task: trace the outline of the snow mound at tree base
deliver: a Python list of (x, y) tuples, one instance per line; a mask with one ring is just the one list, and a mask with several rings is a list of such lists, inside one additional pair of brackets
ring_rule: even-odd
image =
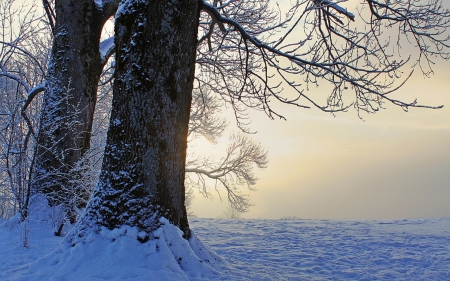
[(24, 267), (1, 274), (3, 280), (56, 280), (60, 281), (67, 280), (159, 280), (163, 281), (177, 280), (212, 280), (220, 277), (219, 271), (223, 273), (227, 271), (228, 264), (205, 246), (193, 234), (189, 241), (183, 238), (181, 230), (164, 219), (161, 219), (162, 226), (153, 233), (154, 238), (144, 243), (138, 242), (139, 233), (136, 227), (125, 226), (112, 230), (104, 228), (98, 233), (92, 233), (75, 241), (68, 242), (66, 238), (55, 250), (46, 256)]

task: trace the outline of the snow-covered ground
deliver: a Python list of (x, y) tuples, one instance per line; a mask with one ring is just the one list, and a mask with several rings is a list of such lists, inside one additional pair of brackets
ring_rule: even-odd
[(243, 280), (373, 280), (450, 280), (450, 218), (442, 219), (426, 219), (375, 221), (275, 220), (230, 220), (198, 219), (190, 221), (199, 239), (231, 263)]
[[(63, 239), (52, 236), (50, 228), (29, 223), (28, 249), (20, 245), (23, 240), (23, 228), (3, 224), (0, 228), (0, 280), (178, 280), (342, 280), (450, 280), (450, 218), (442, 219), (426, 219), (355, 221), (296, 220), (255, 220), (191, 219), (191, 225), (198, 239), (226, 260), (210, 271), (206, 267), (191, 265), (183, 267), (189, 272), (185, 274), (177, 269), (176, 262), (164, 264), (165, 258), (161, 246), (152, 247), (135, 241), (132, 229), (116, 231), (101, 234), (103, 238), (92, 238), (89, 250), (77, 248), (67, 249), (77, 255), (76, 259), (72, 258), (70, 267), (64, 267), (68, 272), (59, 273), (55, 263), (71, 260), (65, 254), (58, 259), (48, 257), (57, 256), (54, 248), (65, 249), (59, 245)], [(170, 242), (172, 230), (166, 228), (160, 234), (171, 248), (168, 252), (186, 258), (185, 244)], [(203, 255), (203, 261), (214, 258), (213, 254), (208, 257)], [(137, 249), (144, 246), (148, 248), (144, 252)], [(201, 244), (194, 247), (198, 250), (202, 248)], [(199, 258), (203, 254), (194, 251)], [(113, 250), (113, 245), (121, 247)]]

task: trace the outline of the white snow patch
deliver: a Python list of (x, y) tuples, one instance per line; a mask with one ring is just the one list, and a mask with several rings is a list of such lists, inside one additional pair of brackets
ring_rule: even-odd
[[(330, 2), (332, 1), (322, 0), (320, 5), (332, 7), (333, 8), (338, 11), (338, 12), (348, 16), (349, 18), (354, 19), (355, 17), (353, 13), (349, 12), (348, 11), (347, 9), (341, 6), (336, 3)], [(344, 0), (343, 2), (345, 2)]]
[[(156, 231), (160, 239), (152, 239), (144, 243), (139, 242), (137, 238), (145, 235), (135, 227), (125, 226), (111, 230), (103, 227), (99, 233), (91, 233), (86, 237), (80, 238), (73, 243), (64, 240), (56, 249), (46, 255), (38, 256), (31, 252), (23, 265), (18, 262), (4, 264), (0, 256), (0, 280), (92, 280), (153, 280), (157, 281), (178, 280), (191, 280), (199, 278), (212, 279), (219, 275), (218, 269), (222, 269), (225, 264), (220, 258), (211, 253), (198, 241), (193, 237), (190, 242), (182, 238), (182, 232), (176, 227), (170, 224), (166, 219), (161, 220), (162, 226)], [(25, 250), (17, 245), (6, 245), (8, 255)], [(40, 233), (40, 242), (45, 239), (52, 240), (48, 233)], [(6, 241), (0, 239), (0, 247), (3, 247)], [(200, 260), (204, 257), (208, 257), (212, 262)], [(198, 245), (203, 249), (191, 249)], [(200, 258), (197, 253), (201, 254)]]
[[(288, 220), (233, 220), (191, 219), (191, 225), (195, 233), (188, 242), (182, 238), (180, 230), (163, 219), (161, 227), (152, 233), (155, 238), (144, 243), (137, 242), (137, 237), (145, 237), (147, 233), (139, 232), (136, 227), (125, 226), (112, 230), (102, 228), (98, 234), (93, 233), (74, 246), (53, 235), (51, 230), (39, 223), (29, 221), (30, 239), (28, 248), (22, 247), (20, 241), (22, 226), (17, 220), (4, 223), (0, 227), (0, 280), (31, 280), (36, 281), (59, 280), (163, 280), (168, 281), (189, 280), (193, 281), (220, 280), (433, 280), (450, 281), (450, 218), (436, 219), (382, 220), (364, 221)], [(34, 212), (35, 219), (46, 218), (45, 212)]]
[(108, 54), (109, 52), (110, 54), (111, 49), (115, 47), (114, 44), (114, 36), (110, 37), (111, 38), (106, 39), (100, 43), (100, 55), (103, 60), (105, 59)]
[(95, 3), (97, 7), (101, 9), (103, 6), (103, 0), (94, 0)]

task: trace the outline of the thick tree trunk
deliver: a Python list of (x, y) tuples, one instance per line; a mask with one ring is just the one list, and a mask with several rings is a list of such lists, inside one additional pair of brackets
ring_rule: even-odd
[(44, 193), (49, 201), (50, 205), (66, 204), (73, 199), (76, 186), (75, 182), (77, 175), (72, 170), (76, 163), (80, 161), (84, 153), (89, 149), (94, 110), (95, 109), (98, 80), (101, 73), (102, 66), (100, 61), (99, 44), (102, 27), (106, 17), (100, 7), (97, 7), (94, 0), (55, 0), (55, 7), (56, 18), (55, 27), (55, 34), (52, 49), (52, 53), (47, 75), (46, 88), (41, 117), (35, 166), (34, 170), (32, 190), (39, 193)]
[[(111, 229), (125, 225), (136, 226), (141, 230), (149, 233), (159, 227), (159, 218), (164, 217), (183, 231), (186, 238), (190, 236), (185, 204), (184, 181), (188, 126), (195, 67), (197, 32), (199, 13), (197, 0), (157, 0), (153, 1), (130, 1), (123, 3), (116, 16), (116, 68), (112, 111), (100, 181), (78, 228), (83, 229), (99, 226), (105, 226)], [(147, 236), (144, 240), (151, 238)]]

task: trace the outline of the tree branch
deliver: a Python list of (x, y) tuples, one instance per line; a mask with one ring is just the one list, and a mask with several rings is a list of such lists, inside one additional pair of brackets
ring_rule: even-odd
[(55, 24), (56, 16), (53, 9), (50, 4), (48, 0), (42, 0), (43, 2), (43, 6), (46, 13), (49, 24), (53, 35), (55, 34)]
[[(213, 22), (222, 22), (227, 29), (225, 33), (218, 35), (211, 34), (211, 28), (204, 28), (206, 36), (210, 42), (214, 37), (216, 57), (222, 55), (224, 59), (212, 59), (214, 66), (212, 72), (221, 82), (207, 82), (212, 91), (222, 93), (232, 105), (238, 120), (241, 110), (237, 104), (244, 104), (244, 108), (254, 107), (263, 110), (273, 119), (272, 115), (283, 117), (271, 109), (269, 96), (283, 103), (304, 107), (309, 107), (299, 102), (305, 101), (326, 112), (346, 111), (352, 104), (358, 111), (375, 112), (381, 107), (384, 100), (406, 109), (410, 107), (421, 107), (435, 109), (443, 107), (422, 105), (416, 101), (407, 102), (388, 96), (405, 84), (412, 73), (407, 73), (405, 79), (400, 79), (401, 69), (410, 62), (409, 58), (396, 61), (387, 51), (389, 41), (381, 45), (379, 39), (383, 33), (380, 29), (383, 25), (377, 24), (374, 29), (360, 31), (345, 24), (337, 15), (342, 14), (350, 21), (355, 21), (355, 16), (336, 3), (327, 0), (297, 1), (286, 16), (290, 21), (301, 5), (306, 5), (305, 9), (292, 24), (279, 26), (281, 28), (288, 27), (288, 31), (278, 41), (270, 42), (267, 37), (255, 36), (252, 23), (241, 18), (239, 12), (249, 13), (244, 3), (232, 3), (226, 10), (212, 5), (203, 0), (200, 8), (207, 13)], [(399, 25), (399, 34), (412, 34), (420, 51), (419, 64), (423, 55), (430, 64), (430, 55), (438, 55), (448, 58), (449, 37), (439, 38), (450, 25), (449, 21), (450, 13), (443, 11), (437, 0), (433, 0), (430, 4), (417, 4), (415, 0), (401, 0), (379, 6), (376, 0), (366, 0), (377, 20), (391, 21), (385, 28), (394, 27), (396, 17), (388, 17), (385, 13), (380, 16), (375, 7), (400, 14), (408, 13), (406, 24)], [(305, 92), (310, 84), (318, 86), (321, 80), (331, 83), (334, 87), (327, 101), (327, 105), (323, 106)], [(284, 95), (281, 82), (271, 86), (273, 73), (280, 77), (283, 84), (295, 89), (298, 95), (290, 99)], [(294, 34), (294, 27), (302, 28), (307, 39), (299, 41), (295, 37), (293, 42), (281, 44), (288, 41), (287, 35)], [(343, 93), (348, 90), (353, 90), (356, 100), (348, 105), (343, 100)], [(233, 51), (242, 70), (238, 70), (225, 59), (233, 57)], [(300, 76), (306, 82), (306, 86), (296, 82)], [(264, 9), (263, 1), (255, 1)], [(208, 50), (213, 49), (209, 41)], [(261, 28), (265, 30), (276, 30), (269, 28)], [(393, 5), (399, 5), (394, 10)]]
[(100, 56), (102, 68), (105, 66), (108, 60), (115, 52), (114, 36), (111, 37), (107, 39), (106, 39), (100, 43)]
[(46, 84), (45, 82), (38, 85), (33, 88), (28, 92), (28, 96), (26, 100), (25, 99), (25, 103), (22, 108), (21, 111), (24, 112), (35, 97), (36, 96), (41, 92), (45, 91)]
[[(119, 0), (103, 0), (102, 3), (102, 7), (99, 7), (102, 9), (103, 17), (103, 23), (107, 21), (109, 18), (115, 14), (118, 8), (121, 1)], [(94, 0), (93, 0), (91, 1), (96, 1)]]

